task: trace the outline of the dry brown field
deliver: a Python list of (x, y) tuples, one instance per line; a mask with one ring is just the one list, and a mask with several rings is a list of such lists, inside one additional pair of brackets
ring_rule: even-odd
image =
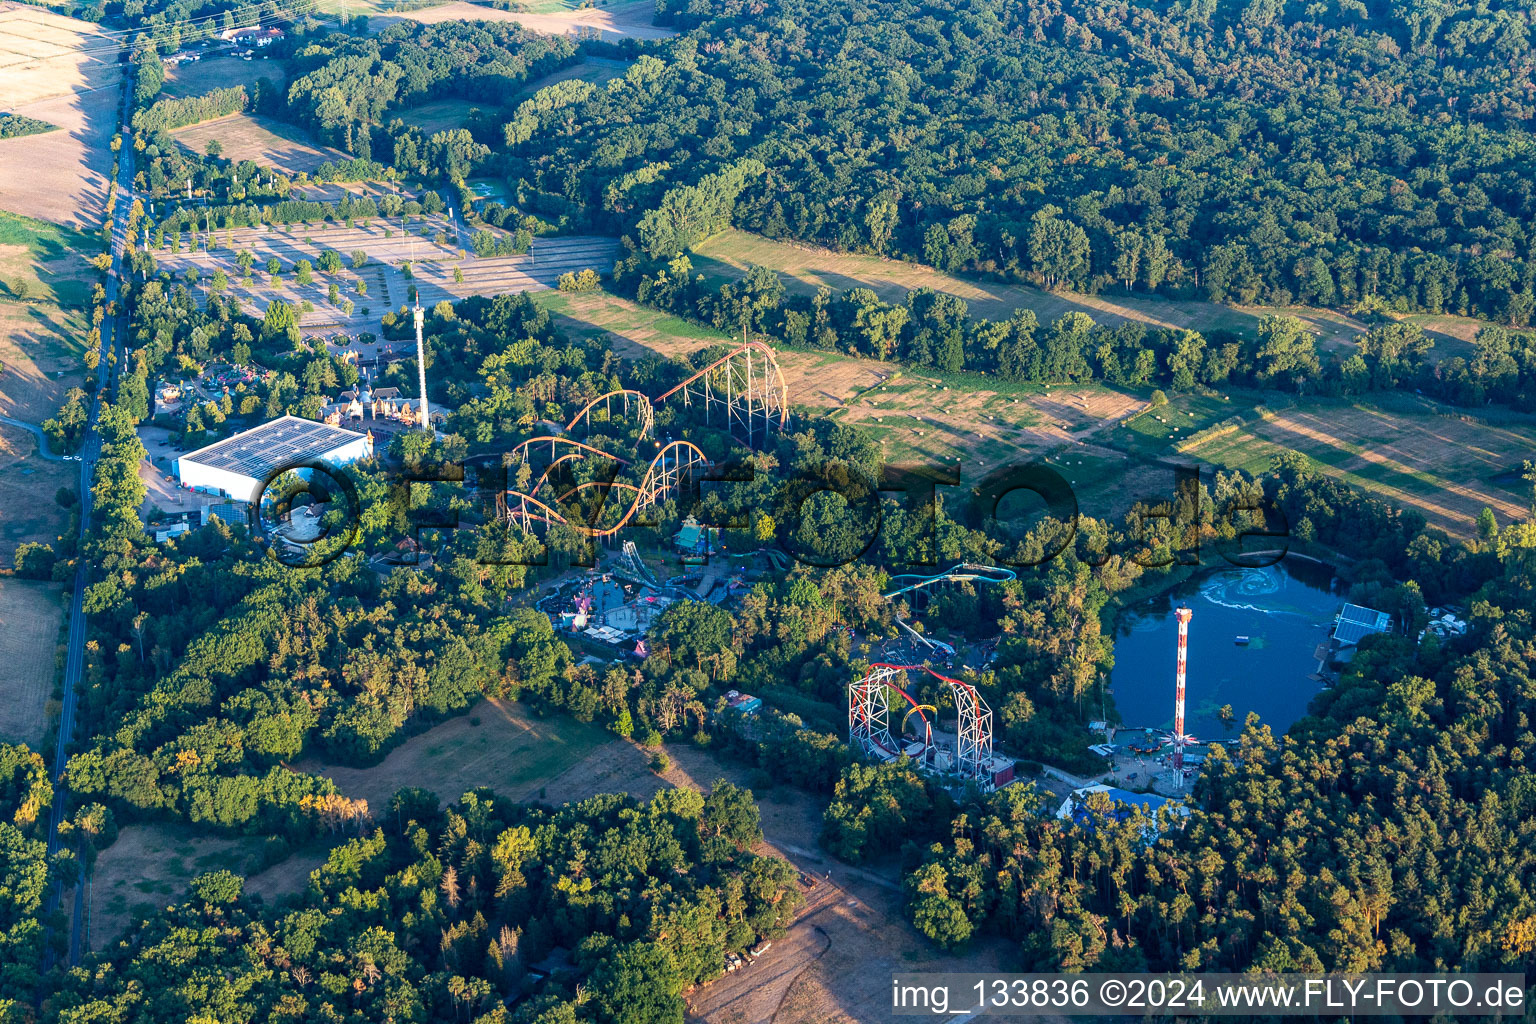
[(61, 588), (53, 584), (6, 578), (0, 580), (0, 741), (26, 744), (39, 750), (47, 734), (48, 712), (56, 675), (56, 654), (63, 611), (60, 601)]
[(42, 303), (0, 302), (0, 414), (36, 424), (55, 414), (69, 388), (84, 383), (85, 373), (81, 359), (86, 319), (80, 314)]
[(632, 0), (599, 8), (586, 8), (546, 13), (514, 12), (456, 0), (448, 3), (413, 11), (403, 11), (370, 17), (370, 29), (376, 31), (395, 21), (408, 20), (428, 24), (459, 20), (516, 22), (531, 32), (555, 35), (576, 35), (611, 42), (626, 38), (649, 40), (672, 38), (677, 34), (672, 30), (653, 25), (654, 4), (647, 0)]
[(167, 97), (185, 97), (202, 95), (214, 89), (245, 85), (249, 93), (260, 79), (269, 79), (277, 89), (283, 88), (288, 74), (289, 61), (274, 59), (254, 59), (249, 61), (229, 56), (209, 56), (197, 61), (182, 61), (167, 67), (167, 76), (161, 95)]
[(0, 109), (53, 124), (60, 130), (0, 141), (0, 208), (51, 222), (90, 229), (99, 226), (105, 207), (111, 158), (109, 142), (118, 126), (118, 43), (96, 26), (35, 7), (0, 3)]
[(221, 158), (234, 162), (249, 160), (289, 176), (312, 172), (327, 161), (350, 159), (346, 152), (316, 143), (307, 132), (296, 126), (259, 115), (236, 113), (171, 132), (178, 143), (199, 154), (205, 153), (208, 141), (217, 141), (222, 148)]
[(37, 440), (33, 434), (7, 424), (0, 424), (0, 564), (11, 565), (15, 549), (23, 542), (54, 543), (70, 521), (69, 513), (54, 500), (58, 488), (65, 487), (78, 492), (79, 463), (65, 461), (45, 461), (37, 456)]
[[(199, 874), (224, 869), (243, 875), (259, 854), (261, 840), (222, 836), (183, 825), (157, 824), (132, 824), (123, 827), (112, 845), (99, 852), (87, 895), (88, 949), (99, 951), (116, 942), (132, 922), (184, 899), (191, 879)], [(269, 902), (304, 888), (311, 870), (323, 863), (325, 850), (304, 850), (246, 879), (246, 891), (264, 896)], [(66, 892), (63, 905), (69, 907), (73, 896)]]

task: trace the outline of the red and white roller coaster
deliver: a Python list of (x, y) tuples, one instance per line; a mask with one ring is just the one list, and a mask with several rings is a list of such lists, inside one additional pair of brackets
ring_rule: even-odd
[[(923, 707), (897, 683), (909, 672), (924, 672), (949, 686), (957, 711), (957, 746), (952, 774), (987, 785), (990, 781), (989, 764), (992, 758), (992, 712), (980, 694), (969, 684), (940, 674), (925, 666), (875, 663), (867, 675), (849, 684), (849, 742), (867, 755), (884, 760), (901, 755), (904, 746), (890, 731), (891, 693), (895, 694), (920, 713)], [(939, 767), (931, 762), (931, 726), (924, 715), (925, 730), (921, 762)]]
[[(556, 496), (538, 497), (558, 466), (573, 469), (573, 462), (596, 458), (616, 463), (615, 469), (632, 463), (583, 441), (562, 435), (546, 435), (522, 441), (512, 452), (513, 462), (528, 463), (547, 446), (550, 460), (528, 494), (511, 488), (498, 496), (498, 514), (528, 530), (535, 523), (563, 523), (592, 538), (612, 536), (633, 522), (641, 512), (681, 492), (697, 471), (708, 469), (709, 461), (700, 449), (688, 441), (672, 441), (661, 447), (635, 482), (595, 479), (575, 484)], [(727, 431), (751, 448), (765, 440), (770, 430), (787, 427), (789, 416), (787, 388), (771, 347), (761, 342), (746, 342), (656, 398), (657, 404), (678, 395), (686, 407), (702, 401), (707, 423), (719, 411)], [(591, 429), (592, 415), (600, 406), (610, 419), (618, 403), (622, 417), (635, 417), (641, 439), (654, 437), (656, 404), (647, 396), (630, 388), (599, 395), (575, 414), (565, 429), (568, 434), (579, 426)], [(603, 514), (609, 501), (617, 492), (630, 496), (618, 518)]]

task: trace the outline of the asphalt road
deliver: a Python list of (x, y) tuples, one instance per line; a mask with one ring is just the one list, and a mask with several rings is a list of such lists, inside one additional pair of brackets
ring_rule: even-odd
[(50, 451), (46, 436), (40, 426), (0, 414), (0, 423), (23, 429), (33, 434), (38, 441), (40, 454), (44, 460), (53, 461), (69, 461), (65, 456), (55, 455)]
[[(50, 858), (59, 848), (59, 830), (69, 801), (64, 776), (75, 728), (79, 686), (83, 672), (86, 620), (82, 602), (88, 575), (85, 558), (79, 558), (74, 576), (60, 722), (54, 761), (55, 793), (50, 817), (48, 852)], [(124, 143), (119, 152), (118, 197), (114, 208), (111, 244), (113, 261), (104, 286), (108, 304), (117, 302), (127, 234), (127, 214), (133, 203), (134, 150), (129, 129), (133, 80), (131, 70), (124, 75), (123, 98), (120, 114)], [(81, 540), (85, 540), (92, 503), (91, 484), (94, 465), (102, 449), (97, 427), (101, 407), (99, 401), (92, 404), (85, 443), (80, 454)], [(98, 394), (113, 384), (112, 367), (122, 359), (119, 317), (103, 321), (97, 387)], [(78, 964), (83, 949), (86, 884), (76, 884), (69, 945), (69, 965)], [(57, 885), (49, 893), (44, 913), (50, 913), (58, 907), (61, 893)], [(108, 357), (116, 349), (119, 361)]]

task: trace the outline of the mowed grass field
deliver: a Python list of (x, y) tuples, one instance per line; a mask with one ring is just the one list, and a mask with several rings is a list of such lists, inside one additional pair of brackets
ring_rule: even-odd
[(390, 796), (403, 787), (420, 787), (436, 793), (445, 803), (455, 800), (467, 790), (485, 785), (515, 799), (535, 794), (541, 784), (560, 775), (603, 744), (622, 742), (598, 725), (580, 723), (565, 715), (537, 718), (515, 702), (483, 701), (471, 710), (406, 741), (377, 765), (361, 768), (307, 759), (294, 765), (295, 769), (331, 777), (346, 796), (365, 799), (375, 818), (386, 812)]
[[(88, 308), (91, 288), (100, 277), (83, 254), (95, 251), (93, 240), (69, 228), (0, 212), (0, 413), (38, 425), (56, 412), (69, 387), (83, 383), (85, 376), (82, 360), (88, 321), (83, 309)], [(36, 445), (26, 438), (19, 446), (5, 446), (10, 455), (22, 455)], [(9, 510), (0, 509), (0, 518), (9, 518)]]
[[(965, 299), (973, 316), (1003, 320), (1020, 308), (1033, 310), (1044, 325), (1071, 311), (1082, 311), (1106, 326), (1135, 320), (1151, 327), (1192, 329), (1205, 333), (1222, 329), (1251, 334), (1265, 313), (1294, 316), (1308, 325), (1325, 351), (1349, 347), (1368, 325), (1339, 311), (1306, 307), (1239, 307), (1201, 301), (1124, 296), (1090, 296), (1065, 291), (1049, 292), (1026, 285), (1001, 283), (948, 274), (926, 266), (864, 254), (846, 254), (731, 229), (713, 237), (696, 247), (695, 270), (716, 281), (741, 279), (752, 264), (770, 267), (784, 278), (786, 287), (809, 295), (823, 285), (838, 293), (853, 287), (869, 287), (888, 302), (901, 302), (908, 292), (925, 287)], [(1413, 317), (1450, 354), (1462, 354), (1481, 322), (1468, 318), (1444, 315)]]
[(27, 744), (39, 750), (47, 734), (48, 712), (56, 675), (56, 653), (63, 614), (59, 585), (0, 577), (0, 741)]
[(1536, 449), (1536, 425), (1512, 417), (1505, 424), (1490, 423), (1413, 396), (1384, 396), (1375, 403), (1313, 400), (1289, 408), (1269, 411), (1261, 418), (1182, 448), (1184, 454), (1215, 465), (1242, 468), (1255, 473), (1266, 471), (1273, 456), (1291, 449), (1308, 455), (1322, 471), (1401, 506), (1421, 512), (1430, 523), (1458, 536), (1472, 535), (1478, 513), (1488, 506), (1503, 525), (1527, 513), (1518, 470)]
[(233, 162), (249, 160), (291, 176), (313, 171), (325, 162), (350, 158), (343, 151), (317, 144), (308, 133), (297, 126), (258, 115), (238, 113), (177, 130), (171, 133), (178, 143), (199, 154), (205, 153), (208, 141), (217, 141), (222, 148), (221, 158)]
[(27, 301), (83, 309), (89, 302), (92, 285), (101, 275), (88, 263), (88, 257), (101, 250), (96, 238), (75, 229), (28, 217), (0, 212), (0, 287), (4, 298), (17, 299), (23, 295)]
[(391, 112), (386, 117), (387, 121), (397, 117), (409, 124), (417, 126), (429, 134), (464, 127), (469, 123), (470, 112), (476, 108), (489, 112), (502, 110), (497, 104), (477, 103), (459, 99), (445, 99)]
[(167, 77), (161, 93), (162, 97), (185, 97), (202, 95), (214, 89), (245, 85), (249, 93), (260, 80), (267, 79), (278, 89), (282, 89), (288, 76), (289, 62), (281, 59), (255, 59), (247, 61), (237, 57), (205, 57), (197, 62), (185, 61), (167, 67)]
[[(112, 845), (99, 853), (88, 893), (89, 949), (99, 951), (118, 941), (132, 922), (185, 898), (189, 881), (198, 874), (225, 869), (243, 875), (258, 862), (262, 839), (234, 838), (178, 824), (126, 824)], [(312, 870), (324, 861), (324, 852), (306, 850), (247, 878), (245, 891), (262, 895), (269, 901), (303, 889)], [(68, 908), (72, 897), (66, 894), (64, 905)]]

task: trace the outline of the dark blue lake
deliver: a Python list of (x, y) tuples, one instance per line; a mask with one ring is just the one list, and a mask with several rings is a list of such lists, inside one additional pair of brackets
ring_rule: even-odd
[[(1220, 570), (1199, 576), (1165, 594), (1126, 609), (1117, 620), (1115, 640), (1115, 664), (1110, 681), (1111, 697), (1125, 725), (1172, 729), (1174, 709), (1177, 631), (1174, 609), (1182, 604), (1194, 610), (1189, 632), (1186, 730), (1203, 742), (1237, 736), (1248, 711), (1254, 711), (1278, 736), (1300, 717), (1322, 685), (1311, 677), (1317, 669), (1316, 648), (1326, 640), (1341, 599), (1331, 591), (1332, 572), (1306, 562), (1268, 568)], [(1224, 704), (1231, 704), (1236, 717), (1229, 727), (1217, 715)], [(1239, 635), (1250, 638), (1246, 646), (1234, 642)]]

